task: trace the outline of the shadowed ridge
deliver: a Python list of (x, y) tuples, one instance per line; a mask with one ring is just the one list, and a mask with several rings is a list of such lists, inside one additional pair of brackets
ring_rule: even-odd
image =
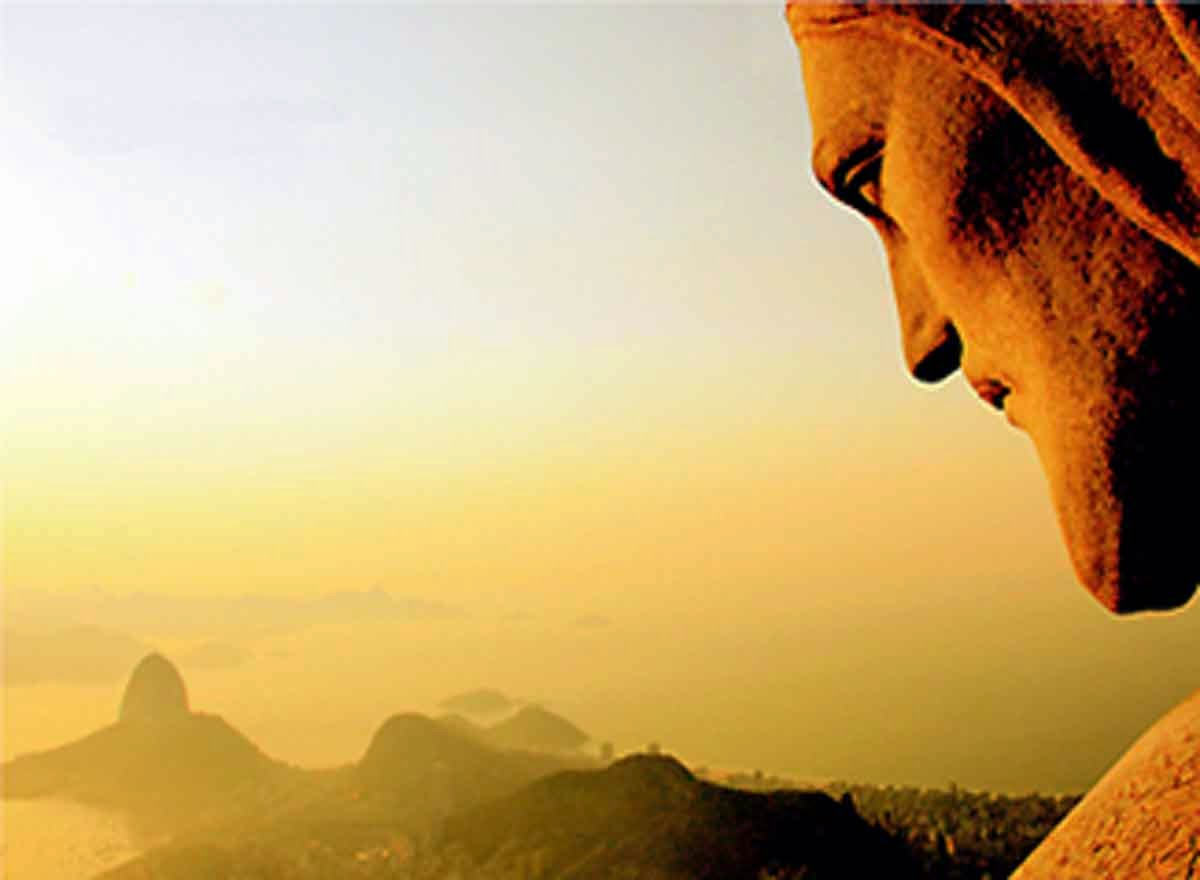
[(666, 786), (690, 786), (698, 782), (693, 773), (677, 759), (670, 755), (658, 755), (639, 753), (622, 758), (609, 765), (603, 772), (609, 779), (619, 779), (628, 778), (642, 784), (654, 780)]
[(189, 703), (183, 679), (175, 666), (159, 653), (151, 653), (142, 659), (132, 672), (124, 693), (118, 718), (122, 722), (141, 722), (183, 717), (189, 713)]
[(547, 783), (556, 783), (581, 795), (637, 804), (643, 810), (665, 809), (686, 803), (699, 795), (702, 785), (682, 763), (670, 755), (635, 754), (621, 759), (600, 771), (577, 771), (573, 780), (562, 779), (566, 774), (551, 778)]
[(569, 771), (539, 780), (511, 796), (453, 815), (445, 824), (445, 843), (462, 848), (482, 871), (504, 875), (535, 859), (546, 876), (590, 880), (622, 876), (651, 876), (665, 880), (731, 880), (764, 876), (845, 877), (914, 877), (915, 869), (900, 845), (865, 821), (850, 807), (818, 792), (748, 793), (698, 781), (681, 763), (669, 756), (636, 755), (597, 771)]
[(565, 759), (549, 755), (497, 749), (445, 723), (414, 713), (392, 715), (375, 733), (363, 757), (351, 771), (356, 792), (393, 815), (420, 816), (426, 819), (440, 819), (457, 811), (516, 791), (526, 784), (571, 766)]

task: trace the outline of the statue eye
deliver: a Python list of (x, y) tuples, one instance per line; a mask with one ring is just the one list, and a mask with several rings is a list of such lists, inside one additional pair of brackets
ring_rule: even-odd
[(836, 167), (832, 181), (834, 194), (846, 204), (871, 219), (881, 220), (887, 217), (883, 210), (880, 183), (884, 155), (882, 141), (872, 139), (849, 153)]

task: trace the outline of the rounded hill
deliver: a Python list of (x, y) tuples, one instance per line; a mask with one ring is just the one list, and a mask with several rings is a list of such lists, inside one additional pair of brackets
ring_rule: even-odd
[(489, 728), (486, 736), (490, 743), (502, 748), (557, 752), (573, 751), (589, 741), (589, 736), (571, 722), (556, 714), (537, 706), (527, 706), (510, 718)]
[(387, 719), (374, 735), (359, 765), (361, 772), (378, 777), (388, 777), (400, 773), (433, 766), (468, 768), (488, 763), (490, 759), (489, 750), (460, 731), (416, 713), (395, 714)]
[(187, 693), (182, 677), (174, 665), (159, 653), (152, 653), (143, 658), (135, 668), (125, 689), (119, 713), (119, 720), (123, 722), (172, 719), (187, 715), (190, 711)]

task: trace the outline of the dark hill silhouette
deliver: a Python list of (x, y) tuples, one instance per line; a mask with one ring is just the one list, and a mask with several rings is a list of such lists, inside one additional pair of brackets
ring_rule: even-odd
[(405, 713), (392, 716), (377, 730), (358, 766), (358, 772), (365, 782), (391, 785), (391, 780), (436, 766), (469, 770), (491, 763), (496, 755), (493, 751), (464, 733), (417, 713)]
[(121, 721), (145, 720), (150, 721), (185, 716), (189, 713), (189, 704), (185, 686), (177, 668), (159, 653), (152, 653), (143, 658), (132, 673), (123, 696), (119, 717)]
[(425, 817), (442, 817), (455, 810), (509, 793), (537, 778), (563, 770), (571, 765), (554, 756), (493, 748), (472, 735), (418, 714), (408, 713), (392, 716), (377, 731), (362, 759), (353, 770), (358, 787), (366, 795), (377, 799), (389, 797), (397, 806), (419, 804)]
[[(235, 865), (240, 877), (327, 877), (390, 876), (449, 880), (453, 878), (561, 878), (565, 880), (607, 880), (616, 876), (660, 880), (759, 880), (763, 878), (901, 878), (917, 876), (903, 845), (863, 820), (850, 805), (816, 792), (749, 793), (701, 782), (671, 757), (636, 756), (601, 770), (559, 772), (508, 794), (418, 826), (395, 811), (381, 810), (382, 800), (367, 793), (350, 800), (337, 793), (298, 812), (262, 824), (233, 826), (162, 847), (104, 876), (108, 880), (192, 880), (197, 877), (222, 876)], [(462, 742), (450, 745), (430, 719), (397, 715), (380, 729), (362, 766), (391, 771), (400, 751), (432, 761), (472, 759)], [(420, 792), (409, 788), (413, 804), (424, 799)]]
[(625, 876), (654, 877), (660, 880), (732, 880), (761, 877), (764, 872), (808, 878), (889, 877), (916, 876), (908, 855), (894, 840), (862, 819), (849, 804), (841, 804), (823, 793), (790, 791), (761, 794), (739, 791), (699, 781), (672, 757), (635, 755), (602, 770), (565, 772), (537, 781), (514, 795), (455, 815), (446, 822), (444, 846), (462, 848), (486, 876), (518, 876), (536, 862), (541, 876), (587, 880)]
[(440, 707), (450, 712), (473, 717), (493, 717), (511, 711), (515, 705), (509, 697), (495, 689), (481, 688), (452, 696), (442, 701)]
[(500, 748), (521, 749), (537, 751), (566, 752), (577, 749), (589, 740), (589, 736), (563, 717), (537, 706), (527, 706), (513, 716), (486, 729), (485, 737), (488, 742)]

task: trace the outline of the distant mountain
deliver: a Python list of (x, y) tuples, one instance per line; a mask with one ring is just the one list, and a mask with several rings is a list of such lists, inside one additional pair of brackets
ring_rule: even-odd
[(486, 728), (479, 724), (459, 714), (450, 713), (437, 718), (438, 723), (478, 741), (483, 741), (486, 733)]
[(563, 717), (539, 706), (526, 706), (510, 716), (488, 726), (470, 718), (496, 714), (516, 705), (500, 692), (488, 689), (480, 689), (442, 701), (441, 706), (452, 709), (451, 713), (438, 720), (442, 725), (498, 749), (566, 754), (574, 752), (590, 740), (589, 735)]
[(262, 595), (180, 597), (147, 592), (119, 595), (99, 590), (74, 594), (32, 590), (16, 590), (8, 598), (11, 609), (28, 619), (59, 623), (81, 620), (109, 628), (154, 635), (209, 635), (234, 631), (244, 634), (275, 633), (332, 623), (349, 623), (366, 620), (407, 619), (441, 619), (464, 616), (462, 608), (437, 600), (395, 595), (377, 588), (363, 591), (339, 591), (307, 599)]
[(551, 752), (569, 752), (577, 749), (590, 740), (588, 735), (563, 717), (537, 706), (528, 706), (519, 711), (516, 715), (486, 729), (484, 735), (487, 742), (501, 748)]
[(851, 878), (915, 876), (915, 868), (900, 844), (862, 819), (849, 804), (843, 804), (822, 793), (789, 791), (761, 794), (738, 791), (699, 781), (674, 758), (643, 755), (624, 759), (601, 771), (564, 772), (541, 780), (508, 797), (457, 814), (446, 822), (443, 847), (464, 849), (480, 877), (553, 877), (574, 880), (606, 880), (613, 877), (643, 877), (658, 880), (753, 880), (760, 877)]
[(248, 792), (285, 783), (294, 771), (267, 758), (247, 739), (218, 716), (192, 713), (154, 721), (122, 721), (62, 747), (17, 758), (0, 768), (5, 781), (5, 798), (56, 796), (127, 810), (151, 821), (171, 828), (223, 815)]
[[(440, 722), (412, 712), (389, 717), (374, 735), (359, 763), (323, 773), (298, 770), (290, 788), (275, 787), (278, 795), (251, 815), (245, 809), (208, 823), (202, 832), (189, 833), (103, 876), (112, 880), (177, 880), (229, 876), (234, 867), (247, 878), (386, 876), (450, 877), (438, 871), (451, 863), (436, 843), (443, 821), (456, 812), (514, 792), (532, 781), (586, 761), (494, 749)], [(405, 866), (425, 872), (420, 874), (389, 873)], [(464, 856), (451, 853), (456, 865)]]
[(159, 654), (144, 657), (131, 676), (123, 698), (118, 722), (58, 748), (19, 757), (0, 768), (5, 783), (4, 796), (11, 798), (56, 796), (125, 809), (170, 828), (229, 812), (230, 806), (245, 800), (246, 795), (293, 782), (297, 771), (266, 757), (246, 738), (218, 716), (190, 712), (183, 680), (173, 665)]
[(148, 649), (144, 643), (122, 632), (89, 625), (46, 630), (33, 627), (9, 627), (2, 632), (5, 686), (18, 686), (47, 684), (94, 685), (118, 681), (138, 658), (146, 654)]
[(430, 775), (451, 776), (485, 774), (498, 758), (495, 751), (473, 738), (444, 724), (415, 713), (392, 715), (375, 733), (366, 752), (357, 765), (356, 772), (363, 786), (373, 790), (402, 788)]
[(476, 718), (485, 718), (497, 716), (511, 711), (516, 705), (509, 697), (499, 691), (488, 688), (481, 688), (452, 696), (442, 701), (438, 706), (450, 712)]
[(492, 748), (474, 736), (418, 714), (411, 713), (392, 716), (377, 731), (362, 759), (354, 769), (355, 778), (363, 793), (377, 797), (390, 793), (395, 801), (419, 801), (426, 815), (447, 816), (451, 811), (511, 792), (533, 780), (564, 769), (570, 765), (552, 756)]
[(487, 731), (464, 719), (457, 725), (414, 714), (396, 714), (380, 725), (359, 762), (330, 771), (304, 771), (272, 760), (220, 717), (191, 711), (186, 685), (175, 665), (155, 652), (136, 664), (124, 692), (117, 722), (70, 744), (15, 759), (2, 767), (6, 797), (60, 796), (122, 809), (165, 829), (176, 830), (202, 822), (216, 824), (253, 820), (255, 827), (344, 825), (348, 816), (364, 828), (406, 828), (423, 833), (451, 812), (512, 792), (531, 781), (568, 768), (594, 766), (583, 756), (564, 757), (493, 747), (484, 740)]

